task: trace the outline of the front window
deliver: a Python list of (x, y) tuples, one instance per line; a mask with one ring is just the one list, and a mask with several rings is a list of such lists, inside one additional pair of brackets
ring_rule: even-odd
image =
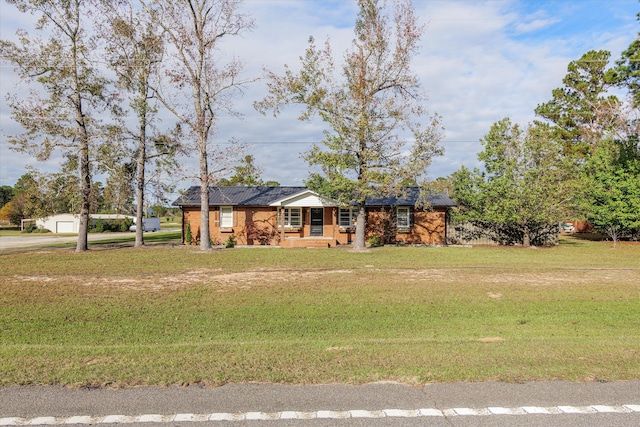
[(356, 218), (356, 213), (354, 209), (350, 208), (341, 208), (339, 211), (339, 226), (342, 227), (352, 227), (354, 223), (354, 219)]
[(281, 217), (278, 224), (282, 225), (282, 215), (284, 215), (284, 227), (301, 227), (302, 223), (301, 214), (301, 208), (285, 208), (281, 210)]
[(406, 229), (410, 228), (410, 208), (408, 207), (398, 207), (397, 210), (397, 227), (402, 229)]
[(224, 206), (220, 207), (220, 227), (223, 228), (229, 228), (233, 227), (233, 208), (230, 206)]

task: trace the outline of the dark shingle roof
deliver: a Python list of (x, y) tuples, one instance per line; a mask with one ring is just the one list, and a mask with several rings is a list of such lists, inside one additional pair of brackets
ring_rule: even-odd
[[(269, 206), (272, 202), (289, 197), (307, 190), (306, 187), (261, 186), (230, 186), (228, 187), (211, 187), (209, 190), (209, 204), (212, 205)], [(173, 202), (173, 206), (200, 206), (200, 186), (192, 186), (181, 196), (177, 200)]]
[[(209, 204), (213, 206), (225, 205), (238, 206), (268, 206), (272, 203), (306, 191), (308, 187), (274, 186), (254, 186), (248, 187), (236, 186), (228, 187), (212, 187), (209, 191)], [(392, 196), (376, 198), (368, 198), (366, 204), (370, 206), (413, 206), (418, 202), (420, 191), (418, 187), (408, 187), (406, 191), (406, 197), (400, 196)], [(200, 206), (200, 186), (192, 186), (172, 204), (176, 206), (186, 206), (191, 207)], [(456, 204), (445, 194), (439, 193), (426, 197), (430, 204), (435, 207), (452, 207)]]
[[(366, 201), (366, 206), (415, 206), (420, 197), (420, 187), (406, 187), (404, 195), (381, 197), (368, 197)], [(452, 207), (456, 205), (454, 201), (446, 194), (442, 193), (428, 194), (426, 198), (431, 206), (438, 207)]]

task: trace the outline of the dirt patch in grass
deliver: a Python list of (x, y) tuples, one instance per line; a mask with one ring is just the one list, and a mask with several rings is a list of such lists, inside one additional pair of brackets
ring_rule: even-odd
[[(638, 271), (633, 269), (576, 270), (572, 269), (549, 271), (487, 271), (467, 269), (431, 269), (417, 270), (395, 269), (367, 269), (361, 273), (346, 269), (327, 269), (306, 271), (294, 270), (260, 270), (243, 272), (225, 273), (220, 268), (191, 270), (183, 273), (165, 274), (127, 274), (122, 276), (66, 275), (25, 275), (5, 276), (0, 280), (18, 283), (25, 283), (55, 285), (79, 285), (94, 288), (98, 288), (139, 291), (150, 291), (175, 290), (196, 285), (205, 285), (229, 289), (233, 288), (246, 289), (276, 285), (290, 285), (303, 286), (314, 283), (324, 283), (328, 280), (339, 283), (344, 278), (344, 282), (353, 281), (354, 276), (360, 279), (367, 276), (374, 280), (384, 278), (405, 284), (446, 283), (474, 283), (478, 285), (502, 285), (509, 284), (523, 286), (587, 285), (593, 283), (632, 284), (637, 283)], [(485, 294), (490, 298), (498, 300), (504, 298), (502, 293), (489, 291)]]
[(504, 340), (503, 338), (499, 337), (485, 337), (477, 339), (478, 342), (489, 343), (503, 342)]
[(81, 275), (18, 275), (3, 278), (20, 283), (38, 283), (76, 285), (82, 285), (90, 287), (97, 287), (116, 288), (122, 290), (144, 290), (155, 291), (165, 289), (169, 290), (203, 284), (226, 286), (263, 286), (276, 283), (289, 283), (308, 282), (320, 280), (324, 277), (351, 273), (351, 270), (286, 271), (279, 270), (273, 271), (256, 271), (221, 274), (222, 269), (200, 269), (178, 274), (128, 274), (124, 276), (107, 276), (101, 277)]

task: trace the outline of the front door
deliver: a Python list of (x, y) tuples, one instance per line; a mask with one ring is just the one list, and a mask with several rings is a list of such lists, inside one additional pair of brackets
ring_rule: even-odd
[(323, 218), (324, 208), (311, 208), (311, 213), (310, 236), (323, 236)]

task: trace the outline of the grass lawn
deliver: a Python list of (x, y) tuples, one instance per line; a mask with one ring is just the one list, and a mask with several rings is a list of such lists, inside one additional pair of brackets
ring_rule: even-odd
[(352, 252), (345, 248), (319, 249), (234, 248), (203, 253), (196, 248), (152, 246), (143, 249), (103, 247), (81, 254), (65, 249), (0, 254), (0, 385), (25, 384), (59, 384), (78, 386), (203, 383), (209, 385), (253, 381), (289, 383), (359, 383), (388, 380), (410, 383), (495, 380), (518, 381), (559, 379), (577, 381), (640, 379), (640, 244), (593, 242), (567, 237), (557, 247), (540, 249), (482, 247), (474, 248), (382, 247), (366, 253)]

